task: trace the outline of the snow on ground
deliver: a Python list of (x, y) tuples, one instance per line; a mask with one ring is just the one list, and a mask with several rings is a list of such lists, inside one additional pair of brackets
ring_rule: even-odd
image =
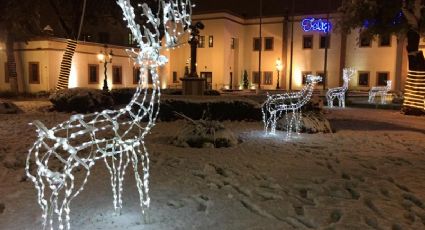
[[(140, 212), (137, 192), (131, 168), (127, 172), (124, 193), (124, 207), (120, 216), (113, 213), (112, 198), (108, 172), (102, 162), (98, 162), (85, 189), (71, 204), (71, 224), (73, 229), (375, 229), (425, 229), (425, 117), (406, 117), (395, 111), (360, 109), (349, 108), (345, 110), (337, 109), (329, 111), (327, 115), (337, 132), (332, 134), (301, 135), (289, 141), (283, 140), (284, 132), (274, 136), (265, 136), (260, 122), (225, 122), (226, 127), (233, 131), (244, 142), (236, 147), (227, 149), (193, 149), (176, 147), (168, 144), (172, 134), (177, 133), (185, 122), (158, 123), (148, 138), (147, 145), (151, 153), (151, 190), (152, 206), (150, 212), (151, 224), (144, 224)], [(0, 115), (0, 229), (41, 229), (41, 210), (36, 203), (36, 192), (31, 182), (24, 180), (24, 163), (27, 152), (35, 139), (35, 129), (27, 124), (37, 118), (50, 127), (69, 118), (69, 114), (45, 111), (46, 102), (19, 102), (18, 104), (26, 113), (15, 115)]]

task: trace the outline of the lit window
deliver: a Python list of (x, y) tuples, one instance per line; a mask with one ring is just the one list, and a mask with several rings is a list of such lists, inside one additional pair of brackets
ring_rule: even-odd
[(371, 38), (368, 37), (363, 35), (360, 35), (360, 42), (359, 40), (360, 44), (359, 43), (360, 47), (371, 47), (372, 41), (371, 42)]
[(265, 40), (265, 51), (272, 51), (274, 47), (274, 38), (272, 37), (266, 37)]
[(369, 85), (369, 81), (370, 73), (368, 72), (363, 72), (359, 71), (358, 74), (359, 72), (358, 84), (359, 86), (363, 86), (368, 87)]
[(175, 71), (173, 71), (173, 76), (172, 74), (173, 78), (173, 83), (178, 83), (178, 81), (177, 72)]
[(30, 62), (29, 65), (29, 83), (32, 84), (40, 84), (40, 76), (39, 63), (37, 62)]
[(252, 82), (255, 84), (259, 84), (260, 82), (260, 75), (258, 71), (254, 71), (252, 75)]
[(310, 71), (303, 71), (302, 74), (302, 83), (304, 86), (307, 82), (307, 76), (312, 74), (312, 72)]
[(122, 84), (122, 67), (120, 66), (113, 66), (113, 84)]
[(273, 83), (273, 72), (266, 71), (268, 72), (264, 72), (264, 79), (263, 81), (264, 85), (272, 85)]
[(205, 36), (199, 36), (199, 39), (198, 48), (205, 48)]
[(4, 64), (5, 81), (5, 83), (9, 83), (9, 77), (8, 64), (6, 61)]
[(303, 37), (303, 49), (312, 49), (313, 47), (313, 36), (311, 35), (306, 35), (304, 36)]
[(133, 84), (138, 84), (140, 79), (140, 73), (141, 75), (140, 68), (138, 67), (134, 67), (133, 72)]
[(389, 73), (387, 72), (377, 72), (377, 85), (380, 86), (386, 86), (387, 84), (388, 79), (389, 81)]
[(380, 35), (379, 38), (379, 46), (382, 47), (387, 47), (391, 46), (391, 36), (389, 35)]
[(262, 46), (261, 43), (261, 39), (259, 38), (254, 38), (253, 41), (253, 50), (256, 51), (260, 51)]
[(330, 48), (330, 35), (321, 35), (320, 38), (320, 49)]
[(129, 45), (133, 45), (135, 43), (133, 34), (132, 33), (128, 33), (128, 43)]
[(97, 64), (89, 64), (88, 67), (89, 76), (88, 83), (91, 84), (97, 84), (99, 81), (99, 68)]
[(214, 44), (214, 41), (213, 36), (209, 36), (209, 38), (208, 43), (210, 48), (212, 48)]

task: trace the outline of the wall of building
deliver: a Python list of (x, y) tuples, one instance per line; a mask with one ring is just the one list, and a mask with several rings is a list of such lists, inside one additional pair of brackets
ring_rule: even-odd
[[(271, 84), (269, 85), (264, 84), (264, 77), (262, 74), (262, 78), (261, 89), (276, 89), (277, 80), (276, 61), (279, 57), (282, 61), (282, 54), (283, 22), (283, 18), (264, 18), (262, 25), (262, 42), (261, 67), (261, 72), (272, 72), (273, 80)], [(245, 56), (244, 65), (248, 73), (250, 81), (251, 83), (253, 80), (253, 72), (259, 72), (259, 51), (254, 51), (253, 43), (253, 39), (259, 37), (259, 19), (246, 20), (245, 31), (245, 48), (244, 46)], [(264, 48), (265, 44), (264, 39), (268, 37), (273, 38), (273, 50), (265, 50)]]
[[(358, 74), (351, 80), (350, 85), (350, 89), (368, 90), (372, 87), (377, 85), (377, 72), (389, 72), (389, 80), (395, 81), (396, 74), (397, 46), (397, 38), (394, 36), (392, 36), (391, 41), (391, 45), (388, 47), (379, 47), (378, 38), (374, 39), (370, 47), (359, 47), (359, 31), (353, 31), (347, 38), (347, 45), (346, 66), (351, 66), (356, 67), (357, 71), (370, 73), (369, 78), (369, 86), (360, 86), (359, 81)], [(395, 87), (393, 83), (392, 88), (394, 89)]]
[[(326, 49), (320, 47), (320, 37), (326, 35), (326, 33), (319, 31), (313, 31), (305, 32), (301, 26), (301, 22), (304, 17), (296, 17), (294, 21), (293, 49), (292, 76), (292, 89), (299, 89), (303, 87), (303, 78), (302, 76), (304, 72), (310, 72), (315, 75), (319, 73), (323, 73), (325, 69), (325, 55)], [(334, 87), (339, 85), (341, 58), (341, 35), (333, 30), (328, 34), (330, 37), (330, 45), (327, 51), (327, 63), (326, 70), (328, 74), (325, 84), (325, 88)], [(311, 49), (304, 49), (303, 44), (303, 36), (312, 36), (313, 44)], [(287, 57), (287, 67), (291, 65), (290, 58), (292, 49), (288, 48)], [(290, 43), (292, 38), (291, 33), (291, 22), (289, 22), (288, 28), (287, 26), (289, 43)], [(326, 15), (309, 15), (305, 17), (326, 18)], [(323, 85), (319, 85), (315, 88), (323, 89)], [(286, 79), (288, 87), (290, 80), (289, 77)], [(334, 24), (334, 19), (330, 17), (330, 22)], [(290, 68), (287, 68), (287, 76), (291, 75), (289, 74)]]
[[(15, 48), (15, 55), (17, 64), (18, 82), (21, 92), (27, 92), (50, 91), (55, 89), (59, 74), (62, 57), (66, 47), (66, 40), (62, 39), (46, 39), (42, 40), (36, 40), (17, 44)], [(73, 58), (69, 83), (69, 88), (78, 87), (87, 87), (100, 89), (103, 87), (104, 71), (104, 65), (99, 61), (97, 56), (104, 48), (102, 44), (81, 42), (77, 46), (75, 54)], [(126, 47), (114, 46), (110, 46), (107, 51), (113, 50), (112, 64), (108, 62), (107, 69), (107, 80), (110, 89), (113, 88), (136, 87), (133, 81), (133, 72), (134, 64), (125, 51)], [(4, 65), (7, 59), (4, 51), (0, 51), (0, 80), (1, 78), (0, 90), (5, 91), (10, 90), (10, 86), (4, 83), (5, 76)], [(40, 83), (29, 83), (29, 62), (39, 63)], [(88, 73), (89, 64), (98, 65), (98, 83), (94, 84), (89, 84)], [(112, 66), (118, 66), (122, 68), (122, 84), (112, 84)]]
[[(199, 75), (203, 72), (212, 72), (212, 89), (230, 88), (230, 72), (233, 73), (232, 88), (239, 88), (242, 83), (242, 76), (245, 69), (248, 73), (250, 84), (253, 80), (253, 72), (258, 72), (259, 58), (259, 52), (253, 50), (253, 39), (259, 36), (259, 19), (246, 19), (227, 13), (213, 13), (193, 16), (193, 22), (202, 21), (206, 28), (200, 32), (205, 38), (205, 48), (198, 48), (197, 70)], [(397, 44), (397, 38), (393, 35), (390, 47), (379, 47), (377, 39), (373, 41), (371, 47), (359, 47), (358, 40), (359, 34), (356, 30), (344, 37), (334, 29), (330, 33), (331, 39), (327, 57), (327, 69), (328, 75), (325, 88), (341, 86), (342, 67), (353, 67), (360, 71), (369, 71), (369, 86), (359, 86), (358, 73), (350, 83), (350, 88), (354, 90), (367, 90), (377, 84), (377, 72), (388, 72), (390, 80), (399, 85), (393, 85), (393, 89), (402, 89), (407, 69), (406, 53), (400, 47), (406, 45), (402, 43)], [(20, 90), (24, 92), (50, 91), (55, 88), (60, 69), (60, 64), (66, 45), (66, 39), (51, 39), (36, 40), (16, 45), (15, 50), (18, 72)], [(302, 73), (306, 71), (316, 74), (324, 71), (325, 49), (319, 48), (321, 31), (305, 32), (301, 26), (301, 20), (306, 17), (326, 18), (326, 15), (305, 15), (296, 17), (294, 21), (292, 79), (292, 89), (300, 89), (302, 85)], [(286, 21), (282, 18), (263, 18), (262, 31), (262, 37), (273, 37), (273, 51), (264, 51), (264, 38), (262, 55), (261, 70), (271, 72), (273, 76), (272, 84), (266, 85), (262, 82), (262, 89), (271, 90), (276, 88), (277, 78), (276, 59), (284, 60), (280, 85), (286, 85), (285, 89), (289, 89), (290, 63), (291, 21)], [(103, 44), (84, 42), (80, 42), (77, 47), (72, 66), (70, 81), (70, 87), (80, 87), (103, 88), (104, 68), (96, 57), (103, 48)], [(181, 38), (179, 46), (162, 51), (162, 54), (168, 57), (169, 63), (159, 69), (162, 88), (172, 88), (181, 87), (181, 81), (173, 82), (173, 72), (177, 73), (178, 79), (184, 76), (185, 67), (190, 57), (190, 46), (187, 42), (190, 37), (186, 35)], [(128, 47), (116, 46), (110, 46), (114, 54), (113, 63), (108, 65), (108, 83), (110, 88), (135, 87), (133, 80), (133, 63), (124, 50)], [(10, 86), (4, 82), (5, 76), (4, 64), (6, 60), (5, 50), (0, 43), (0, 91), (10, 90)], [(40, 67), (40, 84), (29, 84), (28, 66), (30, 62), (38, 62)], [(99, 66), (99, 82), (95, 84), (88, 84), (88, 64), (94, 64)], [(112, 68), (115, 64), (122, 67), (123, 84), (112, 84)], [(303, 39), (305, 35), (313, 36), (313, 49), (303, 49)], [(208, 37), (213, 35), (213, 47), (209, 47)], [(236, 41), (235, 49), (230, 48), (233, 37)], [(334, 25), (336, 20), (335, 15), (330, 15), (330, 20)], [(284, 37), (288, 41), (283, 45)], [(423, 40), (421, 48), (425, 47)], [(323, 89), (323, 85), (316, 88)]]

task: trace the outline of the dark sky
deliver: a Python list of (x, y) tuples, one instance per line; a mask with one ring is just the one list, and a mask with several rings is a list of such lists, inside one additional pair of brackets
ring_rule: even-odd
[[(342, 0), (263, 0), (263, 15), (270, 16), (277, 16), (284, 15), (286, 11), (291, 10), (292, 1), (294, 3), (296, 14), (301, 14), (326, 13), (330, 7), (334, 11), (340, 4)], [(250, 18), (251, 17), (259, 17), (260, 0), (192, 0), (196, 5), (193, 13), (214, 12), (222, 10), (227, 10), (242, 16)]]

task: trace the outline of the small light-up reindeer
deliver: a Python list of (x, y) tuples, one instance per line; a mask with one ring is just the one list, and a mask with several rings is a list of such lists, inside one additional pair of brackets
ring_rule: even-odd
[[(142, 26), (136, 24), (134, 9), (131, 5), (129, 0), (118, 0), (117, 4), (121, 7), (129, 28), (140, 48), (138, 52), (132, 50), (128, 52), (135, 62), (139, 66), (141, 71), (139, 83), (130, 103), (122, 109), (116, 110), (105, 110), (99, 113), (85, 115), (79, 114), (71, 116), (70, 120), (64, 122), (50, 129), (39, 121), (32, 122), (37, 128), (38, 138), (29, 152), (26, 163), (26, 173), (28, 177), (35, 185), (38, 196), (38, 202), (42, 210), (43, 226), (52, 229), (56, 226), (60, 229), (70, 229), (70, 203), (84, 188), (90, 174), (90, 171), (97, 161), (104, 161), (111, 175), (111, 181), (113, 196), (113, 204), (115, 211), (119, 213), (122, 207), (122, 200), (123, 182), (126, 169), (131, 162), (133, 167), (143, 216), (147, 222), (147, 211), (150, 205), (149, 188), (149, 155), (144, 141), (146, 136), (154, 126), (159, 111), (160, 95), (160, 85), (157, 68), (167, 63), (167, 58), (159, 54), (162, 48), (159, 29), (164, 28), (165, 47), (173, 47), (177, 45), (177, 39), (191, 23), (191, 12), (192, 6), (190, 0), (159, 0), (159, 10), (157, 14), (153, 13), (147, 4), (140, 4), (146, 24)], [(150, 71), (153, 80), (152, 91), (148, 93), (147, 75), (146, 71)], [(138, 169), (141, 162), (141, 170)]]
[[(301, 109), (310, 99), (313, 93), (315, 85), (319, 82), (322, 81), (322, 77), (318, 76), (308, 75), (306, 80), (307, 84), (298, 92), (290, 92), (282, 94), (267, 95), (267, 100), (263, 103), (262, 108), (264, 128), (266, 133), (275, 134), (276, 130), (277, 121), (284, 114), (286, 118), (286, 138), (288, 139), (291, 137), (292, 131), (295, 125), (295, 130), (298, 134), (300, 131), (300, 124), (302, 117)], [(289, 119), (288, 112), (292, 112)]]
[(376, 96), (380, 96), (381, 98), (381, 104), (386, 104), (386, 100), (388, 93), (391, 89), (392, 85), (392, 81), (390, 80), (388, 80), (386, 86), (382, 86), (372, 87), (370, 91), (369, 92), (369, 97), (368, 101), (369, 103), (373, 103), (375, 102), (375, 98)]
[(327, 92), (326, 96), (327, 100), (327, 103), (330, 108), (333, 108), (333, 104), (336, 97), (338, 100), (338, 106), (344, 108), (345, 108), (345, 96), (348, 89), (349, 82), (352, 78), (354, 75), (356, 71), (354, 68), (344, 68), (343, 71), (343, 80), (344, 82), (342, 87), (332, 88), (330, 88)]

